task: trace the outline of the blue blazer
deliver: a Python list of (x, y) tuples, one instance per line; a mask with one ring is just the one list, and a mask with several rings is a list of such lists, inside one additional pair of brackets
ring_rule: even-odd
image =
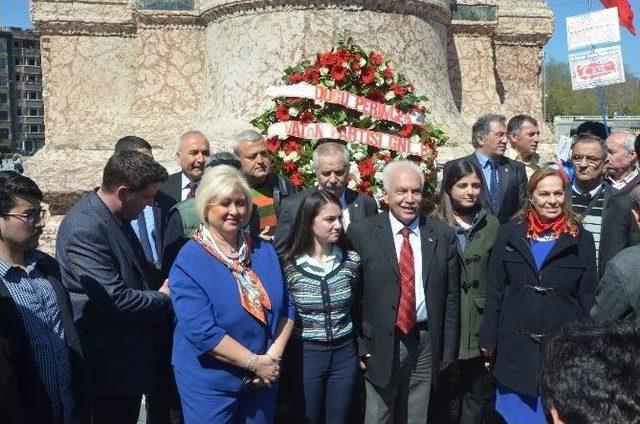
[(155, 270), (148, 264), (142, 253), (142, 248), (129, 223), (119, 223), (95, 192), (89, 192), (69, 212), (62, 221), (57, 234), (56, 254), (61, 270), (62, 282), (70, 294), (76, 327), (82, 343), (91, 390), (94, 396), (132, 396), (147, 393), (154, 388), (154, 376), (152, 324), (167, 318), (172, 310), (169, 297), (152, 289), (157, 286)]
[(229, 269), (218, 261), (193, 239), (186, 243), (179, 253), (169, 275), (171, 295), (176, 317), (172, 361), (180, 391), (188, 390), (187, 385), (198, 391), (207, 390), (239, 392), (243, 387), (243, 380), (247, 371), (215, 359), (210, 353), (219, 343), (224, 336), (228, 335), (253, 352), (259, 354), (265, 353), (274, 337), (281, 317), (295, 319), (295, 305), (286, 288), (277, 254), (271, 244), (255, 236), (250, 266), (259, 277), (270, 299), (272, 308), (266, 315), (268, 325), (264, 325), (248, 313), (241, 304), (237, 284)]

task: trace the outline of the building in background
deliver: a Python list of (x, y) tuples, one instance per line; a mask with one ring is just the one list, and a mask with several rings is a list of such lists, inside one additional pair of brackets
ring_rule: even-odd
[[(555, 133), (557, 136), (561, 135), (573, 137), (576, 133), (576, 130), (579, 125), (586, 121), (602, 121), (602, 116), (554, 116), (554, 123)], [(607, 118), (607, 124), (613, 129), (628, 129), (637, 133), (640, 132), (640, 116), (623, 116), (619, 115), (611, 118)]]
[(0, 150), (5, 151), (34, 152), (44, 146), (44, 115), (42, 95), (42, 80), (40, 46), (39, 38), (34, 31), (15, 28), (5, 28), (0, 33)]

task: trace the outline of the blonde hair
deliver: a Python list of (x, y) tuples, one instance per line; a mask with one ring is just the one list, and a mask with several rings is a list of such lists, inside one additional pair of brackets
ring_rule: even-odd
[(220, 200), (231, 195), (234, 190), (238, 188), (244, 193), (246, 199), (247, 209), (247, 215), (245, 220), (242, 224), (243, 227), (249, 222), (251, 215), (253, 204), (250, 189), (248, 184), (242, 173), (234, 167), (227, 165), (218, 165), (218, 166), (207, 168), (198, 186), (195, 197), (196, 209), (199, 219), (203, 224), (207, 224), (206, 219), (207, 209), (212, 200)]

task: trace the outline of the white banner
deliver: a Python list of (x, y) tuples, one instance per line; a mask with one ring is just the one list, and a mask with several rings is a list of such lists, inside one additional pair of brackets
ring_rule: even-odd
[(339, 130), (331, 124), (327, 123), (303, 123), (299, 121), (287, 121), (275, 123), (269, 126), (268, 131), (268, 137), (278, 136), (281, 137), (291, 136), (299, 138), (312, 139), (330, 138), (342, 140), (348, 142), (354, 142), (361, 143), (376, 147), (380, 149), (387, 149), (402, 152), (406, 154), (421, 156), (426, 156), (433, 153), (428, 146), (423, 145), (421, 141), (414, 142), (407, 138), (404, 138), (393, 135), (350, 126), (342, 127)]
[(625, 82), (625, 77), (622, 58), (622, 53), (619, 45), (610, 47), (596, 49), (591, 51), (569, 54), (569, 60), (573, 90), (578, 90), (608, 85)]
[(350, 109), (358, 111), (368, 116), (378, 119), (391, 121), (400, 124), (405, 125), (409, 123), (416, 124), (425, 124), (425, 116), (417, 112), (405, 113), (394, 106), (374, 101), (358, 95), (337, 89), (331, 89), (321, 85), (316, 86), (306, 83), (298, 83), (298, 84), (283, 86), (268, 86), (266, 94), (271, 97), (289, 97), (313, 99), (316, 103), (321, 102), (325, 102), (341, 105)]
[(618, 12), (617, 6), (599, 11), (590, 13), (567, 17), (566, 22), (568, 50), (572, 50), (584, 47), (608, 43), (615, 43), (620, 41), (620, 34)]

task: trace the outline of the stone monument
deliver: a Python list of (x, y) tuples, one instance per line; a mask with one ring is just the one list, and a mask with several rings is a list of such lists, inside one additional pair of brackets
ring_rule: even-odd
[(213, 151), (225, 148), (229, 135), (250, 125), (248, 121), (270, 104), (264, 90), (280, 77), (284, 68), (318, 52), (331, 48), (337, 36), (350, 37), (364, 48), (378, 50), (390, 59), (392, 66), (414, 83), (418, 92), (429, 96), (430, 119), (441, 123), (451, 140), (440, 151), (440, 162), (470, 152), (470, 125), (478, 115), (490, 111), (511, 115), (524, 112), (542, 118), (541, 81), (542, 47), (553, 32), (553, 15), (544, 1), (532, 0), (167, 0), (86, 0), (82, 2), (61, 2), (57, 0), (32, 0), (32, 18), (41, 37), (46, 146), (29, 162), (28, 174), (44, 189), (53, 217), (50, 231), (54, 231), (59, 218), (84, 193), (99, 184), (102, 168), (118, 138), (131, 133), (151, 141), (156, 158), (174, 170), (175, 139), (188, 129), (200, 129), (211, 139)]

